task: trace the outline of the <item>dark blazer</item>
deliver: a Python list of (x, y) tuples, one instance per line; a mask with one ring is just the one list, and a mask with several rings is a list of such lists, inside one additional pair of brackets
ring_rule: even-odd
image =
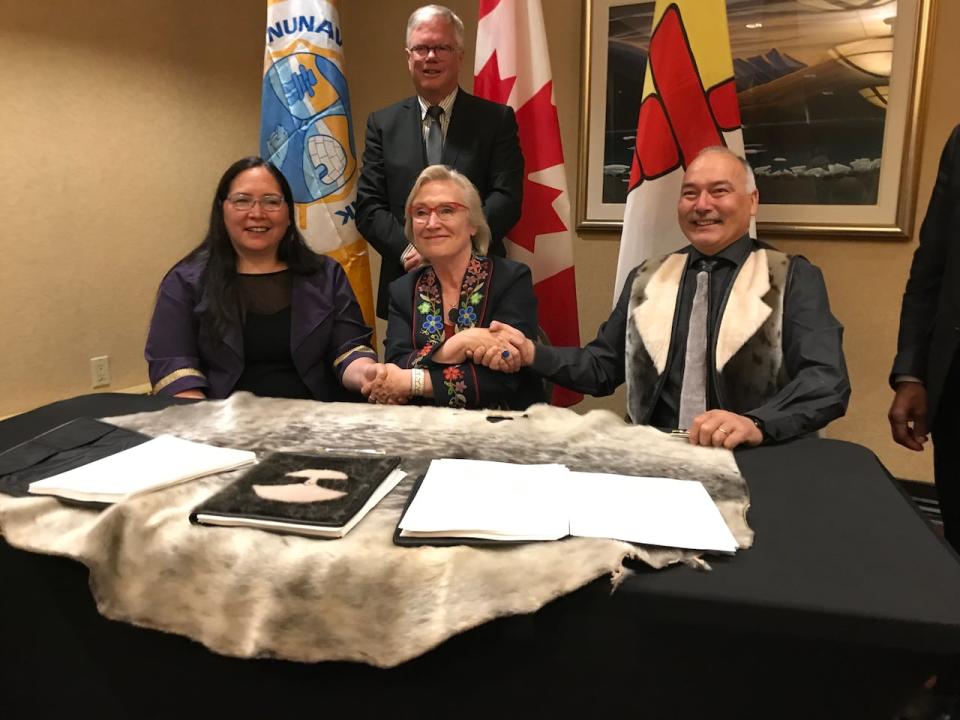
[(960, 341), (960, 126), (956, 126), (942, 151), (937, 178), (927, 212), (920, 230), (919, 244), (914, 255), (909, 277), (903, 297), (897, 351), (890, 379), (892, 386), (897, 376), (910, 375), (922, 380), (926, 386), (928, 399), (928, 420), (934, 431), (943, 388)]
[[(403, 368), (420, 367), (427, 369), (431, 377), (434, 404), (453, 407), (523, 409), (534, 403), (545, 401), (542, 382), (528, 368), (516, 373), (502, 373), (468, 362), (457, 365), (445, 365), (431, 361), (432, 354), (442, 343), (442, 319), (439, 315), (442, 311), (441, 291), (432, 267), (426, 266), (404, 275), (391, 284), (389, 317), (385, 345), (385, 359)], [(531, 272), (526, 265), (497, 257), (484, 258), (473, 256), (461, 289), (461, 327), (488, 327), (493, 320), (500, 320), (514, 327), (533, 341), (537, 335), (537, 300), (533, 290)]]
[[(382, 257), (378, 294), (377, 316), (387, 318), (389, 284), (404, 273), (400, 258), (408, 243), (403, 232), (405, 203), (416, 179), (426, 165), (420, 106), (417, 96), (413, 96), (372, 114), (368, 118), (362, 170), (358, 185), (357, 204), (357, 228)], [(503, 256), (505, 251), (502, 239), (520, 218), (523, 181), (523, 162), (514, 112), (510, 107), (473, 96), (460, 89), (455, 100), (443, 146), (442, 163), (467, 176), (478, 189), (492, 236), (489, 254)]]
[[(243, 330), (239, 323), (231, 326), (222, 340), (201, 329), (201, 316), (208, 302), (201, 282), (206, 260), (190, 258), (175, 265), (161, 282), (145, 348), (150, 380), (155, 394), (174, 394), (190, 389), (202, 389), (209, 398), (224, 398), (230, 395), (244, 369)], [(291, 350), (294, 366), (304, 383), (317, 400), (342, 399), (339, 382), (347, 366), (358, 357), (378, 358), (370, 347), (372, 331), (364, 323), (361, 312), (342, 267), (332, 259), (320, 255), (318, 270), (311, 275), (293, 275), (291, 306)]]

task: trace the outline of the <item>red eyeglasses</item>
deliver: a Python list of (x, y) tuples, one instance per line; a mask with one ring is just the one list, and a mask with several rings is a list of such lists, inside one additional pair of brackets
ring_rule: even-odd
[(413, 222), (417, 224), (428, 224), (431, 215), (435, 213), (439, 221), (443, 223), (448, 223), (452, 221), (460, 210), (466, 210), (468, 206), (455, 202), (445, 202), (434, 206), (429, 206), (425, 204), (419, 204), (410, 207), (409, 214)]

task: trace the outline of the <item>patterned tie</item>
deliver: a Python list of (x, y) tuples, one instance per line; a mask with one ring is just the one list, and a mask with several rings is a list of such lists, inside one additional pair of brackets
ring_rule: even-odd
[(441, 127), (440, 118), (444, 111), (442, 107), (438, 105), (434, 105), (427, 108), (427, 115), (429, 118), (429, 123), (426, 140), (426, 150), (427, 164), (432, 165), (439, 164), (441, 161), (443, 142), (443, 136)]
[(694, 418), (706, 411), (708, 327), (707, 321), (709, 306), (709, 274), (717, 261), (704, 260), (700, 262), (701, 269), (696, 276), (696, 290), (690, 312), (684, 368), (678, 417), (678, 427), (682, 429), (689, 428)]

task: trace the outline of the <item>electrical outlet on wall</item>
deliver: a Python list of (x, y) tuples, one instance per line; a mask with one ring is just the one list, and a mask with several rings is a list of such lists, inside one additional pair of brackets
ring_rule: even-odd
[(92, 387), (97, 388), (110, 385), (110, 379), (109, 356), (98, 356), (90, 359), (90, 367)]

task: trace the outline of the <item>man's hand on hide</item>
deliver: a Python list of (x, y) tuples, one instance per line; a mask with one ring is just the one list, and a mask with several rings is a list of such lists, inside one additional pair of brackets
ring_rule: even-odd
[(691, 426), (688, 430), (690, 443), (695, 445), (723, 447), (731, 450), (741, 445), (754, 446), (761, 444), (764, 435), (751, 418), (724, 410), (711, 410), (695, 417)]

